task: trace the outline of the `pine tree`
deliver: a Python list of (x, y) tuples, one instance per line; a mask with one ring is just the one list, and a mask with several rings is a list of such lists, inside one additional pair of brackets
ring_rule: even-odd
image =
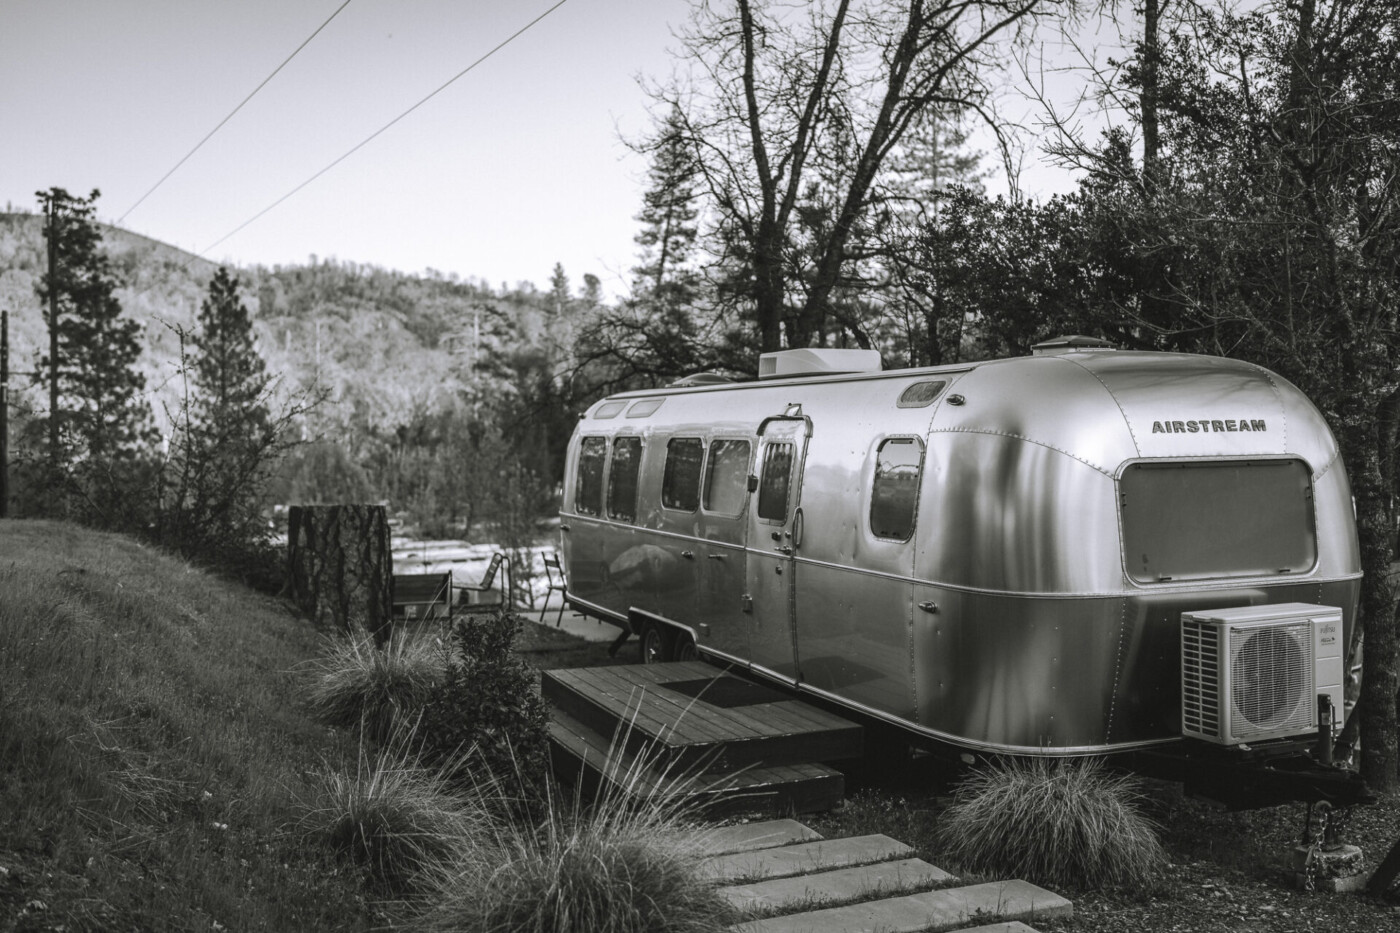
[(698, 217), (696, 183), (698, 169), (685, 132), (683, 117), (674, 108), (655, 140), (642, 211), (634, 218), (643, 224), (643, 229), (634, 239), (642, 248), (641, 263), (632, 270), (635, 277), (634, 288), (639, 298), (653, 305), (658, 311), (691, 306), (698, 296), (699, 278), (690, 264), (697, 247)]
[(571, 300), (569, 280), (562, 263), (556, 263), (552, 271), (548, 310), (552, 313), (558, 315), (563, 314), (569, 306)]
[(54, 489), (62, 488), (85, 517), (103, 524), (120, 525), (140, 496), (130, 495), (154, 439), (149, 407), (142, 395), (146, 380), (135, 367), (140, 354), (138, 322), (124, 317), (114, 293), (117, 285), (93, 218), (98, 190), (83, 200), (58, 187), (37, 194), (46, 211), (45, 236), (53, 263), (36, 289), (44, 307), (51, 338), (49, 352), (39, 357), (38, 378), (49, 383), (51, 407), (47, 420), (49, 482)]
[(192, 558), (227, 558), (260, 543), (265, 530), (260, 515), (262, 491), (272, 466), (282, 452), (286, 416), (275, 420), (269, 408), (271, 380), (255, 345), (250, 315), (238, 292), (240, 281), (221, 266), (211, 281), (198, 317), (198, 330), (187, 338), (194, 349), (183, 365), (189, 386), (162, 485), (159, 537)]
[(208, 296), (202, 303), (198, 319), (199, 329), (190, 337), (196, 351), (193, 363), (195, 416), (200, 423), (220, 436), (250, 441), (257, 439), (267, 430), (270, 418), (266, 395), (270, 382), (264, 363), (255, 346), (250, 314), (238, 294), (239, 280), (221, 266), (210, 283)]

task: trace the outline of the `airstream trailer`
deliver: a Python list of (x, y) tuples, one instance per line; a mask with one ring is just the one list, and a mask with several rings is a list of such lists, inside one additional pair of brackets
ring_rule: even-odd
[(911, 739), (968, 753), (1074, 756), (1150, 749), (1190, 737), (1219, 756), (1318, 733), (1319, 694), (1338, 717), (1361, 577), (1352, 499), (1336, 443), (1321, 415), (1291, 383), (1256, 365), (1209, 356), (1112, 350), (1069, 339), (1027, 357), (946, 367), (883, 371), (873, 351), (802, 350), (765, 355), (758, 381), (687, 380), (670, 388), (614, 394), (583, 413), (569, 447), (560, 523), (570, 606), (635, 632), (647, 661), (707, 656), (904, 731)]

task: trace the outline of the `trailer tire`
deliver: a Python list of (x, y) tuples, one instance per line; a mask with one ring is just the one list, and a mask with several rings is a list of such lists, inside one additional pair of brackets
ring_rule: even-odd
[(688, 632), (678, 631), (674, 634), (673, 641), (674, 645), (672, 655), (673, 660), (680, 662), (699, 660), (698, 650), (694, 639)]
[(674, 647), (674, 639), (668, 627), (655, 622), (646, 622), (643, 627), (640, 639), (640, 646), (641, 664), (656, 664), (671, 660)]

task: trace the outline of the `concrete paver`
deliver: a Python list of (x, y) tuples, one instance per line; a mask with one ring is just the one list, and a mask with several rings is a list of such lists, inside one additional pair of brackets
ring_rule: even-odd
[(704, 833), (699, 853), (703, 856), (719, 856), (818, 840), (824, 837), (795, 819), (778, 819), (721, 827)]
[(740, 910), (764, 913), (780, 913), (834, 906), (877, 896), (887, 897), (921, 891), (956, 881), (956, 877), (918, 858), (892, 861), (721, 888), (719, 894)]
[(910, 857), (915, 853), (912, 848), (889, 837), (874, 835), (827, 840), (713, 857), (702, 860), (699, 865), (699, 876), (720, 884), (729, 884), (786, 877), (838, 868)]
[(738, 933), (924, 933), (942, 933), (966, 928), (980, 919), (1030, 920), (1072, 916), (1072, 905), (1065, 898), (1024, 881), (1009, 881), (956, 888), (793, 914), (743, 923), (733, 928)]

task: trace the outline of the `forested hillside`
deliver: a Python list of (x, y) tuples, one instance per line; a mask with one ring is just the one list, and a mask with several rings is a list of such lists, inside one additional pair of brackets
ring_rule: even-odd
[[(433, 272), (418, 275), (312, 256), (306, 265), (232, 268), (252, 317), (258, 350), (276, 379), (280, 399), (309, 394), (324, 399), (301, 419), (302, 441), (270, 490), (272, 502), (386, 499), (428, 524), (461, 524), (481, 518), (479, 486), (464, 474), (502, 476), (504, 448), (518, 449), (536, 473), (533, 498), (546, 497), (557, 476), (571, 412), (556, 388), (568, 368), (576, 332), (598, 302), (596, 280), (588, 276), (582, 289), (573, 290), (557, 267), (549, 292), (526, 283), (502, 289)], [(190, 333), (217, 266), (182, 250), (117, 228), (101, 226), (103, 243), (119, 285), (115, 292), (124, 313), (142, 326), (140, 368), (157, 429), (166, 437), (185, 390), (180, 374), (181, 332)], [(41, 214), (0, 213), (0, 306), (10, 311), (13, 419), (45, 410), (44, 387), (30, 377), (47, 345), (47, 330), (37, 289), (47, 265)]]

